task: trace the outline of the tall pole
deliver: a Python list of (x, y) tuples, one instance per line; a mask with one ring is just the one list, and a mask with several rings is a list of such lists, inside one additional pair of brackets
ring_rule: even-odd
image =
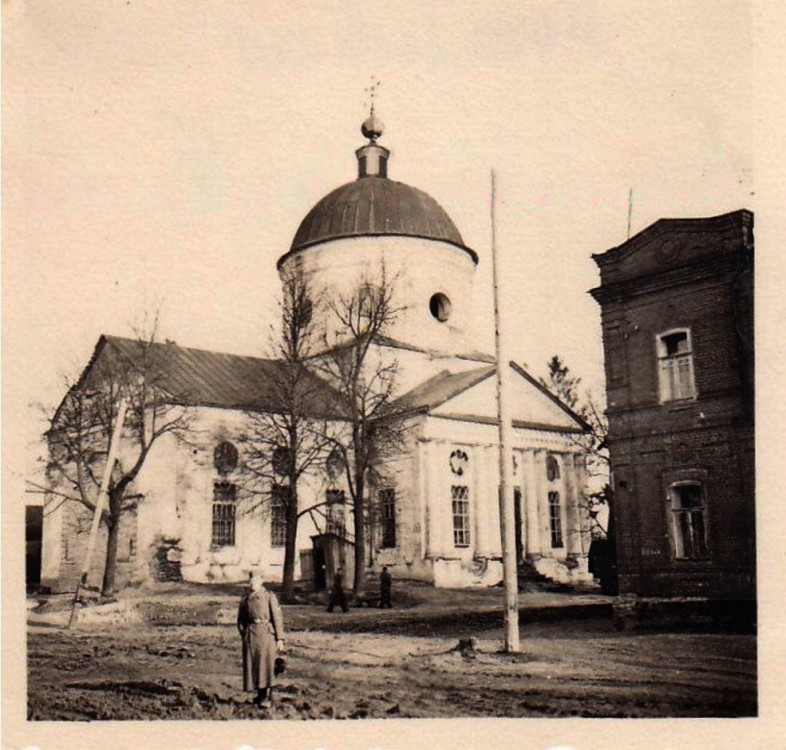
[(504, 589), (505, 595), (504, 613), (505, 651), (509, 653), (520, 651), (518, 616), (518, 588), (515, 531), (515, 519), (512, 454), (512, 425), (508, 393), (510, 363), (500, 331), (500, 304), (498, 251), (496, 245), (496, 218), (495, 214), (496, 192), (495, 172), (491, 170), (491, 242), (492, 252), (497, 383), (499, 462), (499, 496)]
[(120, 402), (112, 434), (106, 463), (100, 486), (88, 541), (88, 545), (82, 569), (73, 600), (68, 625), (68, 629), (72, 626), (75, 616), (76, 606), (82, 586), (86, 584), (93, 552), (105, 504), (107, 499), (109, 482), (116, 458), (123, 426), (128, 405), (125, 398)]

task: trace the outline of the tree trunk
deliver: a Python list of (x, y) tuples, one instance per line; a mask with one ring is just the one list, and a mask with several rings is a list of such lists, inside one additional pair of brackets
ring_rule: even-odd
[(362, 471), (355, 479), (356, 496), (354, 500), (353, 514), (355, 543), (353, 595), (357, 598), (362, 597), (365, 589), (366, 569), (366, 555), (364, 509), (364, 477)]
[(110, 596), (114, 593), (117, 553), (120, 525), (120, 513), (112, 513), (110, 523), (108, 529), (104, 573), (101, 592), (103, 596)]
[(296, 544), (297, 538), (297, 530), (299, 518), (298, 511), (298, 497), (296, 480), (290, 480), (290, 495), (287, 507), (285, 537), (285, 552), (283, 570), (283, 586), (282, 599), (285, 603), (289, 603), (293, 600), (294, 588), (294, 578), (297, 548)]

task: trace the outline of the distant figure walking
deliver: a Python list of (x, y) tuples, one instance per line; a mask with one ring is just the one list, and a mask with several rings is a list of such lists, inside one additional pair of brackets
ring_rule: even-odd
[(392, 577), (388, 570), (387, 566), (384, 566), (380, 575), (380, 597), (379, 608), (392, 608), (391, 596), (392, 582)]
[(343, 587), (343, 570), (340, 566), (335, 573), (327, 611), (332, 612), (335, 605), (341, 606), (342, 612), (346, 613), (348, 609)]
[(284, 636), (283, 619), (280, 607), (275, 595), (264, 587), (262, 576), (257, 573), (251, 573), (249, 583), (250, 591), (242, 597), (238, 610), (237, 627), (242, 639), (243, 657), (243, 690), (257, 692), (254, 702), (259, 707), (266, 708), (271, 706), (277, 652), (284, 649)]

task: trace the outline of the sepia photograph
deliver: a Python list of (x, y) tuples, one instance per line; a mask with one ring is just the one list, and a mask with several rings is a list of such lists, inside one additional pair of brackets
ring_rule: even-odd
[[(267, 747), (317, 747), (337, 725), (359, 747), (387, 747), (386, 735), (409, 736), (408, 747), (461, 746), (463, 725), (480, 747), (500, 718), (511, 747), (532, 730), (556, 747), (561, 719), (613, 719), (659, 748), (657, 732), (681, 719), (682, 747), (690, 747), (692, 721), (709, 732), (735, 731), (760, 717), (755, 344), (754, 13), (752, 1), (362, 3), (7, 1), (3, 6), (3, 358), (4, 696), (15, 690), (14, 747), (73, 747), (82, 731), (118, 749), (165, 737), (170, 747), (240, 747), (220, 727)], [(616, 725), (573, 722), (570, 737), (596, 738)], [(447, 720), (445, 733), (427, 738), (422, 719)], [(309, 742), (270, 738), (310, 725)]]

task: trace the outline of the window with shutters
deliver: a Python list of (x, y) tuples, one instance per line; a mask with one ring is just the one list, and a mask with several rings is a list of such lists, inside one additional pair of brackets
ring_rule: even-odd
[(658, 366), (660, 401), (664, 403), (694, 398), (696, 394), (694, 375), (693, 355), (690, 332), (687, 328), (665, 332), (657, 337)]

